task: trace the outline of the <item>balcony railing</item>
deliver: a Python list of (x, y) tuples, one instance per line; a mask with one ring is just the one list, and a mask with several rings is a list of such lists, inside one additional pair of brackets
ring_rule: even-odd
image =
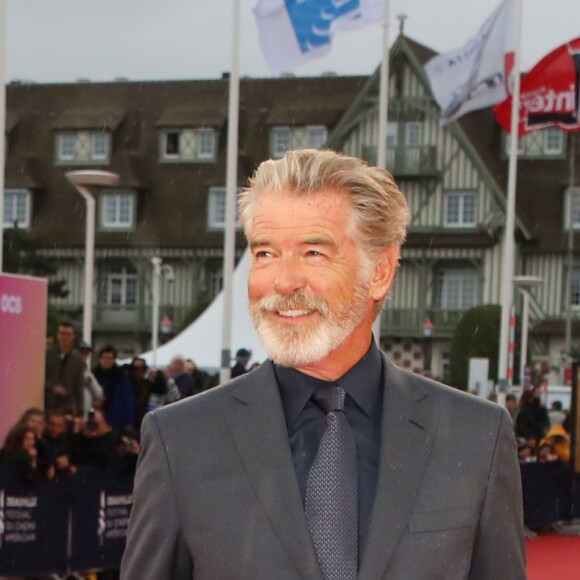
[[(433, 146), (428, 146), (406, 147), (398, 146), (396, 147), (387, 147), (387, 169), (397, 177), (425, 175), (433, 176), (438, 174), (436, 148)], [(377, 146), (362, 146), (361, 157), (370, 164), (377, 164)]]
[(423, 337), (423, 325), (426, 318), (429, 317), (433, 323), (432, 336), (436, 338), (451, 338), (455, 331), (457, 325), (464, 312), (462, 311), (440, 310), (434, 310), (430, 309), (428, 316), (424, 310), (410, 309), (392, 309), (387, 305), (382, 314), (381, 323), (381, 333), (385, 336), (393, 335), (401, 337), (410, 337), (419, 338)]
[[(393, 335), (404, 337), (422, 337), (424, 320), (429, 316), (433, 324), (433, 336), (439, 338), (449, 338), (453, 336), (457, 324), (464, 312), (458, 311), (430, 309), (427, 315), (425, 310), (411, 309), (394, 309), (387, 306), (382, 312), (381, 327), (381, 333), (386, 336)], [(148, 332), (151, 328), (152, 314), (150, 305), (96, 305), (93, 310), (93, 330), (97, 332), (111, 332), (115, 331), (136, 332)], [(172, 318), (174, 332), (181, 326), (186, 315), (192, 307), (178, 307), (170, 305), (161, 305), (159, 311), (160, 321), (166, 313)], [(81, 322), (82, 304), (68, 307), (59, 307), (60, 311), (68, 312), (71, 320)]]
[[(116, 331), (139, 332), (146, 332), (151, 329), (152, 319), (152, 305), (105, 305), (101, 304), (93, 306), (93, 331), (99, 332)], [(187, 313), (192, 309), (188, 306), (159, 305), (159, 315), (160, 321), (167, 313), (173, 322), (173, 332), (180, 327)], [(68, 314), (72, 321), (81, 321), (82, 305), (67, 306), (63, 307), (59, 305), (59, 310)]]

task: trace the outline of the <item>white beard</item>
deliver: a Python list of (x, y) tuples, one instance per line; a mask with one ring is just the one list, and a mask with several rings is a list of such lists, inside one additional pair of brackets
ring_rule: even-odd
[[(269, 357), (276, 363), (284, 366), (293, 367), (305, 366), (322, 360), (342, 344), (367, 314), (369, 291), (368, 276), (364, 276), (365, 280), (358, 280), (354, 302), (339, 305), (333, 312), (325, 300), (298, 292), (293, 293), (289, 296), (274, 295), (263, 298), (250, 305), (250, 312), (257, 332)], [(318, 312), (315, 319), (306, 321), (302, 324), (285, 324), (284, 321), (277, 320), (270, 314), (282, 311), (303, 311)]]

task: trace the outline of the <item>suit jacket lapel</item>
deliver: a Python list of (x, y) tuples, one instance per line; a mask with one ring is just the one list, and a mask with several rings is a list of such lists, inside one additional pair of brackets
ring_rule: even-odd
[(407, 525), (431, 450), (431, 444), (435, 426), (427, 393), (420, 383), (393, 365), (384, 357), (385, 385), (382, 426), (380, 461), (376, 496), (371, 518), (368, 540), (362, 557), (359, 575), (359, 580), (375, 580), (382, 578)]
[(228, 423), (250, 480), (275, 532), (297, 570), (305, 580), (323, 580), (305, 517), (288, 441), (288, 437), (283, 410), (272, 363), (268, 361), (246, 378), (240, 380), (240, 386), (233, 394), (233, 405), (228, 417)]

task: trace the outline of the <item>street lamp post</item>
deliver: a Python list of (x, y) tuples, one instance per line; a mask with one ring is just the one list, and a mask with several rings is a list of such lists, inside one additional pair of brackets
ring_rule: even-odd
[(543, 278), (532, 276), (515, 276), (513, 280), (514, 285), (519, 289), (523, 297), (522, 315), (521, 338), (520, 361), (520, 384), (524, 387), (524, 374), (527, 361), (527, 351), (529, 328), (529, 301), (530, 297), (529, 290), (535, 287), (540, 287), (543, 283)]
[(96, 204), (92, 189), (99, 187), (107, 187), (117, 185), (119, 178), (118, 174), (99, 170), (79, 170), (65, 173), (67, 178), (81, 196), (85, 199), (86, 205), (85, 257), (85, 284), (83, 318), (83, 340), (90, 344), (92, 336), (93, 285), (95, 234), (95, 210)]
[(160, 283), (162, 274), (165, 273), (167, 281), (172, 281), (174, 277), (173, 269), (170, 265), (162, 264), (162, 259), (156, 256), (151, 258), (151, 263), (153, 267), (152, 286), (152, 324), (151, 329), (152, 341), (151, 345), (152, 357), (152, 367), (156, 369), (157, 363), (157, 354), (159, 339), (159, 316), (160, 294)]

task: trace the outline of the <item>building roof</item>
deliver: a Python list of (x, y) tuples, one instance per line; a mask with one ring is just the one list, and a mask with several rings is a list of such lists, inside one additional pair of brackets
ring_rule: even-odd
[[(132, 232), (97, 231), (96, 246), (219, 247), (223, 246), (223, 232), (207, 230), (208, 188), (225, 185), (228, 94), (228, 77), (217, 80), (46, 84), (12, 84), (7, 87), (8, 151), (6, 170), (6, 188), (24, 187), (32, 189), (34, 197), (34, 233), (46, 243), (81, 247), (84, 243), (84, 203), (65, 176), (65, 172), (82, 167), (56, 162), (56, 134), (60, 131), (110, 131), (112, 135), (111, 162), (90, 167), (117, 172), (120, 176), (119, 188), (136, 190), (139, 202), (136, 226)], [(240, 83), (240, 113), (238, 183), (243, 187), (259, 162), (269, 157), (269, 126), (324, 124), (330, 131), (350, 101), (355, 97), (366, 77), (299, 78), (242, 79)], [(164, 129), (214, 127), (218, 136), (217, 156), (215, 162), (174, 163), (160, 161), (160, 134)], [(240, 232), (238, 242), (244, 243)]]

